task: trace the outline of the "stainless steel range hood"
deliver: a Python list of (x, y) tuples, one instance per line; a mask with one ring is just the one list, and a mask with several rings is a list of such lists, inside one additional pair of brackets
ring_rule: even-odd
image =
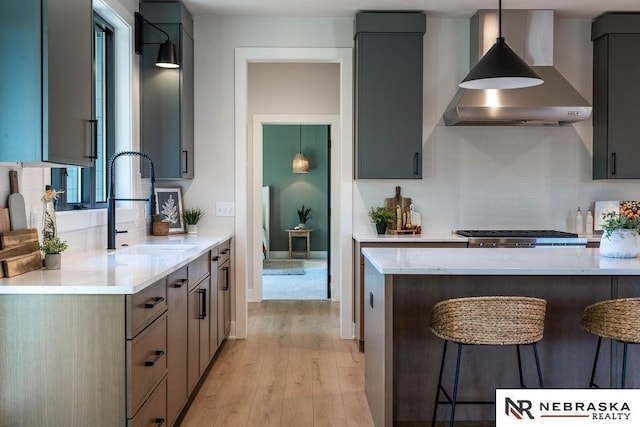
[[(567, 81), (553, 66), (553, 38), (554, 12), (550, 10), (503, 10), (503, 34), (507, 42), (545, 81), (542, 85), (520, 89), (496, 90), (481, 90), (459, 89), (444, 114), (445, 125), (516, 125), (565, 124), (589, 119), (593, 107)], [(494, 10), (480, 10), (471, 19), (471, 53), (470, 68), (474, 65), (494, 43), (498, 33), (498, 13)]]

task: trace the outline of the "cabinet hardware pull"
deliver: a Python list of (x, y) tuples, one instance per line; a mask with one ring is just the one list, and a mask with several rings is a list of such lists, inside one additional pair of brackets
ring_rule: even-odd
[(415, 152), (414, 157), (414, 173), (415, 175), (419, 175), (419, 152)]
[(189, 169), (188, 166), (188, 152), (187, 150), (183, 150), (184, 158), (184, 169), (182, 172), (183, 174), (187, 174)]
[(200, 319), (205, 319), (206, 317), (207, 308), (206, 303), (206, 289), (199, 289), (198, 292), (200, 293), (201, 297), (201, 312), (198, 317)]
[(91, 125), (91, 140), (92, 138), (90, 149), (90, 153), (87, 157), (90, 159), (98, 159), (97, 153), (98, 149), (98, 120), (94, 119), (88, 120)]
[(616, 153), (612, 153), (611, 156), (612, 170), (611, 175), (615, 175), (616, 173)]
[(176, 288), (180, 288), (188, 282), (188, 279), (179, 279), (181, 280), (177, 280), (174, 284), (175, 289)]
[(156, 350), (158, 351), (154, 351), (154, 356), (151, 360), (147, 361), (144, 362), (144, 366), (150, 367), (154, 366), (156, 362), (165, 355), (165, 352), (161, 350)]
[(223, 289), (224, 291), (228, 291), (230, 287), (229, 272), (229, 267), (223, 267), (223, 269), (225, 272), (225, 286)]
[(229, 251), (229, 249), (225, 249), (221, 251), (221, 254), (226, 255)]
[(371, 308), (375, 307), (374, 306), (374, 296), (372, 292), (370, 292), (370, 302), (369, 300)]
[(220, 256), (214, 256), (213, 258), (212, 256), (212, 261), (218, 261), (220, 258)]
[(158, 427), (162, 426), (165, 422), (165, 419), (163, 418), (156, 418), (154, 422), (156, 423), (157, 427)]
[(165, 301), (165, 298), (163, 297), (155, 297), (153, 301), (154, 302), (149, 302), (144, 304), (144, 308), (147, 309), (151, 309), (155, 307), (161, 302)]

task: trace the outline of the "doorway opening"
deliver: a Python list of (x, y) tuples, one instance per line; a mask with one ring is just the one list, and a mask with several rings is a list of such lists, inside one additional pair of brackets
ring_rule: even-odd
[[(327, 124), (262, 124), (263, 168), (262, 242), (263, 260), (262, 299), (331, 299), (331, 291), (329, 271), (330, 249), (330, 187), (331, 166), (330, 143), (331, 127)], [(300, 157), (307, 166), (300, 170)]]

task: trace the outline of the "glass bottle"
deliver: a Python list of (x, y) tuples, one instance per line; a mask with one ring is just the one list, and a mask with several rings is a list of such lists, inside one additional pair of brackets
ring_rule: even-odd
[(55, 199), (55, 191), (54, 193), (54, 197), (48, 197), (49, 191), (53, 190), (53, 187), (47, 185), (46, 188), (47, 191), (42, 199), (43, 204), (42, 227), (42, 232), (43, 240), (51, 239), (57, 236), (57, 229), (55, 209), (54, 203)]

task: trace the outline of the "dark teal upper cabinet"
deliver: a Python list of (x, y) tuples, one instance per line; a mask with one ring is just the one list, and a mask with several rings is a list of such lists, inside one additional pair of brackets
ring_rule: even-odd
[(423, 38), (426, 27), (425, 15), (421, 13), (406, 13), (369, 12), (355, 14), (355, 163), (356, 178), (397, 179), (418, 179), (422, 177), (423, 55)]
[(640, 116), (639, 112), (640, 88), (638, 77), (640, 73), (640, 13), (630, 13), (612, 12), (601, 15), (592, 23), (592, 37), (594, 49), (593, 70), (593, 179), (640, 179)]
[(143, 38), (144, 40), (141, 66), (141, 149), (154, 159), (156, 179), (191, 179), (194, 175), (194, 64), (193, 26), (192, 18), (182, 4), (177, 2), (154, 2), (141, 4), (141, 12), (146, 20), (153, 23), (169, 34), (171, 40), (176, 46), (180, 69), (163, 69), (155, 66), (160, 44), (166, 40), (166, 36), (157, 29), (148, 24), (144, 24)]
[(23, 162), (27, 164), (51, 164), (89, 166), (93, 165), (95, 126), (93, 108), (93, 81), (92, 69), (93, 29), (92, 4), (90, 0), (5, 0), (0, 3), (0, 57), (4, 58), (0, 73), (0, 162)]

